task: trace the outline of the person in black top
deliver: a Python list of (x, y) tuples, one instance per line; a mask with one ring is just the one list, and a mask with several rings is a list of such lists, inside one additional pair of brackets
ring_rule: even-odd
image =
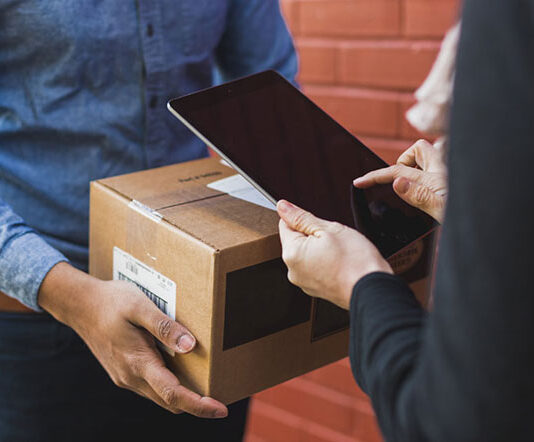
[(354, 230), (321, 220), (283, 201), (279, 203), (280, 225), (284, 259), (288, 265), (290, 279), (312, 295), (328, 299), (350, 310), (351, 322), (350, 357), (354, 374), (361, 388), (370, 395), (383, 434), (388, 441), (534, 441), (534, 428), (530, 419), (534, 416), (534, 295), (532, 276), (534, 241), (534, 197), (531, 177), (534, 160), (534, 0), (467, 0), (464, 5), (452, 109), (448, 159), (449, 189), (436, 272), (433, 310), (425, 314), (408, 287), (391, 269), (372, 244)]

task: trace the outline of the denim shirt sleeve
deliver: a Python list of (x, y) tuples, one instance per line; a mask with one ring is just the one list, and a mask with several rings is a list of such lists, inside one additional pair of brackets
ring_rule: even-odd
[(51, 246), (43, 239), (18, 216), (12, 210), (7, 204), (0, 200), (0, 291), (16, 299), (27, 306), (37, 311), (42, 311), (38, 304), (38, 291), (45, 276), (54, 265), (67, 259), (58, 251)]
[(274, 69), (290, 81), (296, 84), (295, 78), (298, 70), (298, 60), (291, 36), (284, 20), (277, 0), (233, 0), (230, 4), (227, 19), (227, 26), (217, 49), (217, 60), (219, 70), (224, 81), (252, 74), (263, 70)]

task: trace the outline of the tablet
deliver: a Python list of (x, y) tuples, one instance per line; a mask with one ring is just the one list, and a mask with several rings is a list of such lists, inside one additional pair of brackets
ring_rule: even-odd
[(270, 70), (172, 100), (168, 104), (169, 110), (202, 140), (224, 158), (255, 187), (273, 203), (285, 199), (325, 219), (355, 227), (371, 239), (386, 258), (433, 230), (435, 223), (432, 218), (407, 204), (394, 193), (391, 185), (380, 185), (364, 190), (354, 189), (352, 179), (388, 165), (277, 72)]

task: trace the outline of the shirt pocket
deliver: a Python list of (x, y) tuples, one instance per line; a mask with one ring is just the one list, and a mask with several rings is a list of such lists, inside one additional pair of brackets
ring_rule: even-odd
[(182, 42), (182, 52), (187, 55), (190, 55), (213, 51), (217, 46), (224, 31), (226, 24), (226, 20), (229, 0), (180, 0), (180, 29), (183, 35)]

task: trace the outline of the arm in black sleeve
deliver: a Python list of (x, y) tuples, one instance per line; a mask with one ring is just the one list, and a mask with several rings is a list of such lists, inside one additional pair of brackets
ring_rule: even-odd
[(355, 286), (351, 306), (351, 360), (358, 382), (371, 397), (384, 435), (388, 441), (521, 441), (534, 439), (531, 421), (534, 411), (534, 293), (532, 287), (532, 271), (534, 244), (534, 187), (531, 183), (534, 163), (534, 0), (467, 0), (464, 11), (455, 85), (449, 156), (449, 194), (437, 268), (433, 311), (426, 318), (408, 289), (398, 278), (381, 274), (369, 275)]
[[(395, 412), (404, 410), (392, 410), (396, 403), (396, 396), (399, 386), (403, 385), (414, 364), (420, 345), (421, 331), (424, 321), (424, 314), (423, 310), (408, 286), (400, 277), (384, 273), (372, 273), (361, 279), (354, 288), (350, 308), (351, 319), (350, 338), (350, 356), (353, 373), (359, 385), (366, 393), (370, 394), (382, 431), (387, 435), (389, 429), (394, 429), (398, 423), (394, 421), (403, 418)], [(409, 433), (412, 425), (403, 423)], [(413, 436), (405, 440), (416, 440)]]

